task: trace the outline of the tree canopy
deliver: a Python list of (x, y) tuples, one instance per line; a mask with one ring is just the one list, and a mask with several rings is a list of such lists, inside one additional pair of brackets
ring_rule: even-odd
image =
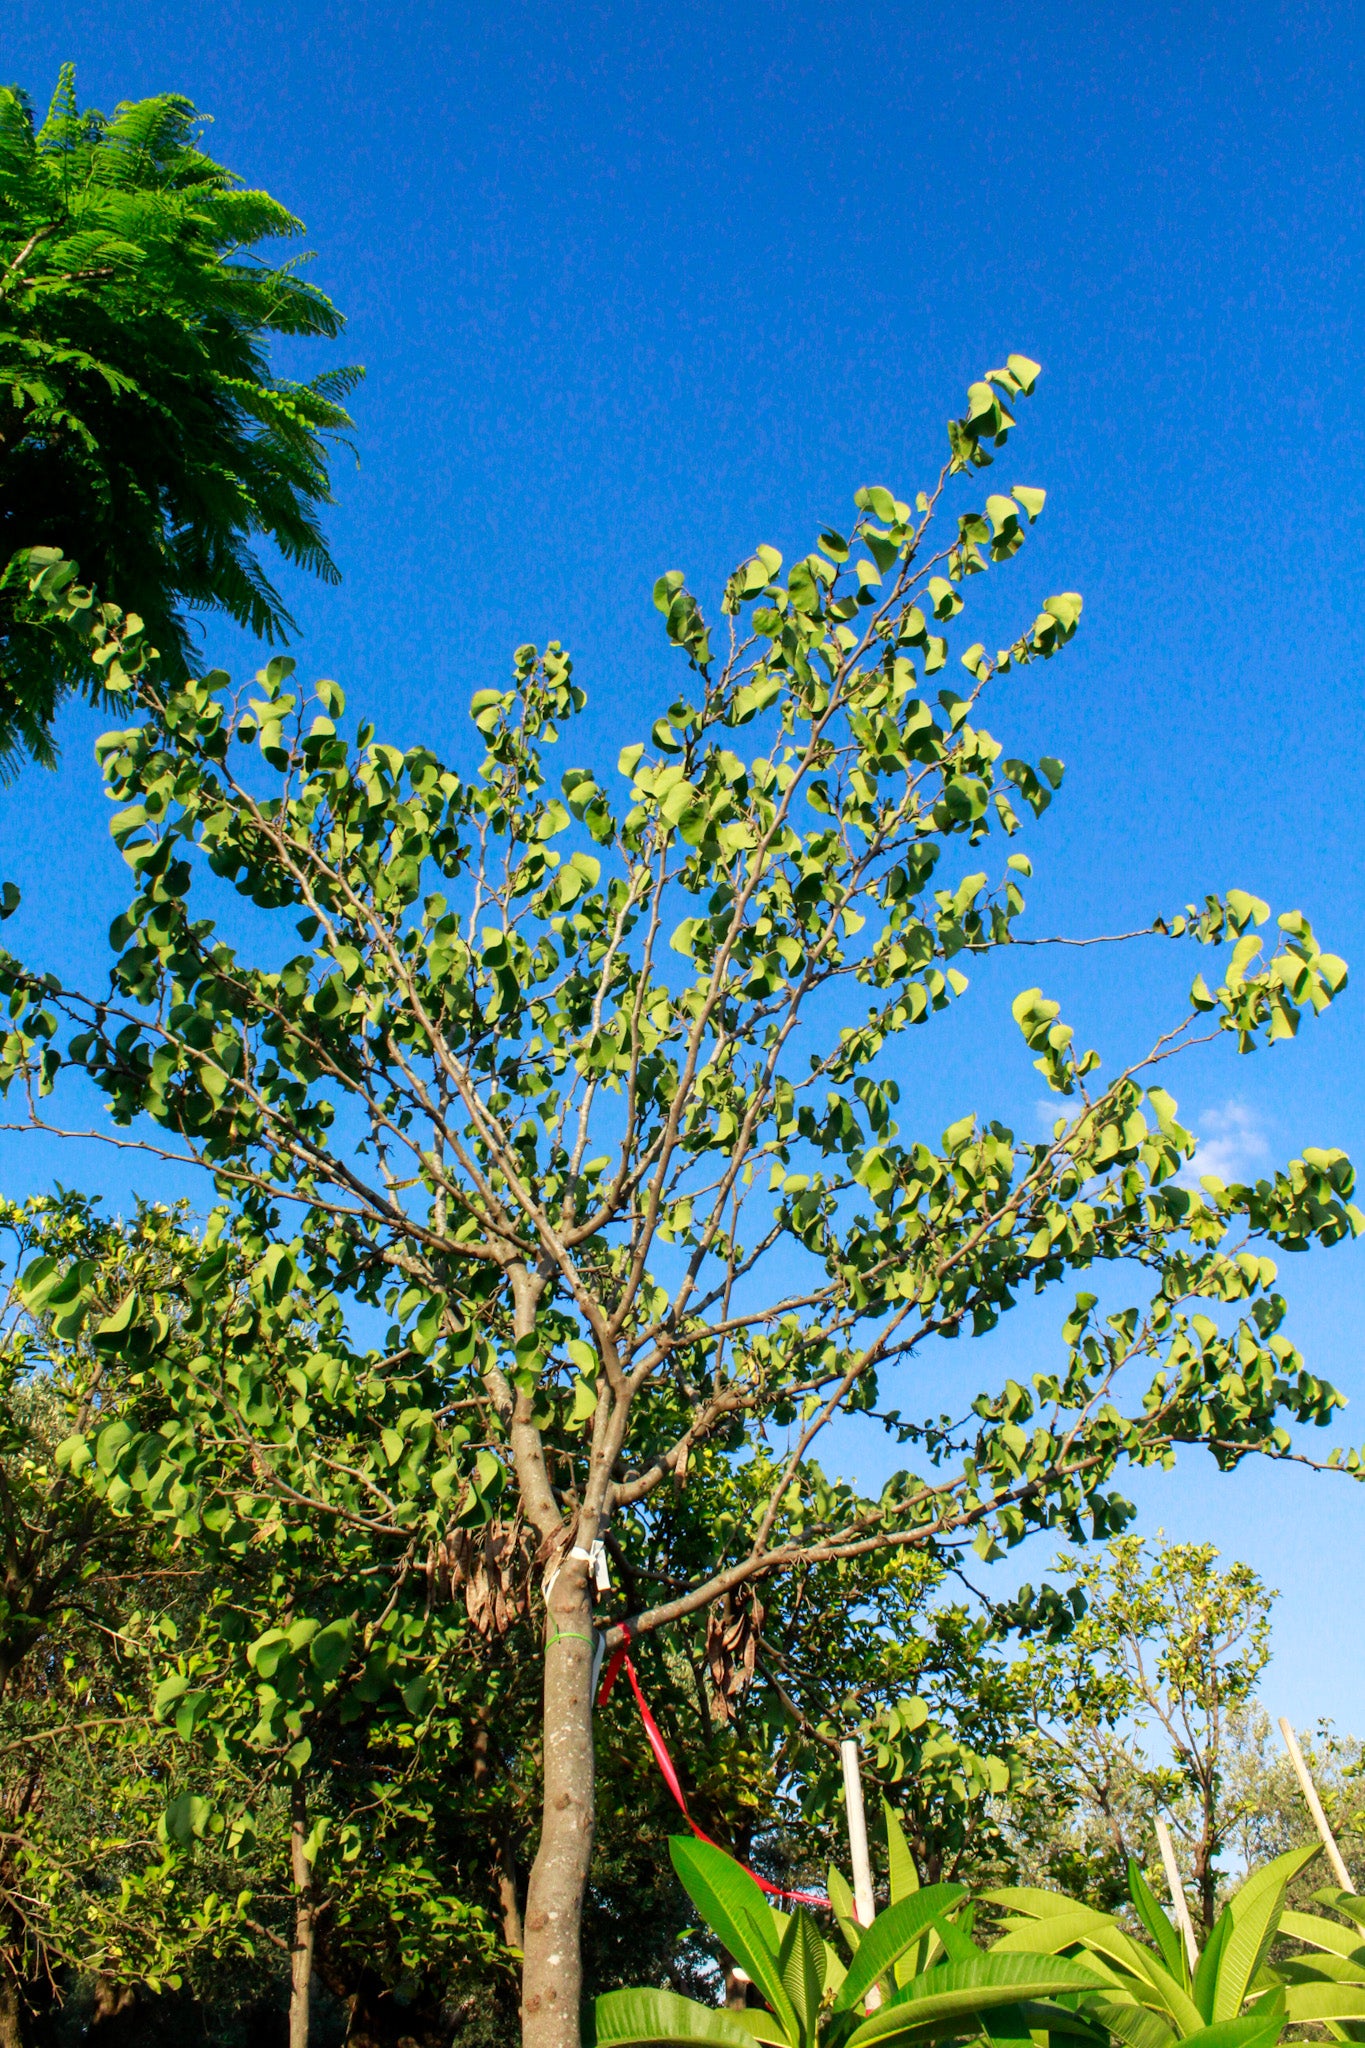
[(0, 90), (0, 394), (6, 400), (0, 442), (0, 564), (9, 563), (0, 592), (0, 762), (11, 771), (23, 752), (50, 759), (52, 712), (64, 691), (101, 685), (84, 638), (56, 629), (49, 613), (28, 603), (28, 552), (56, 550), (102, 598), (142, 617), (169, 677), (186, 677), (194, 663), (191, 613), (217, 610), (270, 642), (288, 633), (291, 617), (254, 544), (266, 539), (288, 560), (332, 582), (338, 575), (318, 518), (329, 499), (328, 443), (351, 426), (342, 402), (360, 372), (334, 368), (304, 383), (276, 376), (267, 354), (272, 338), (335, 339), (344, 323), (331, 301), (299, 274), (299, 258), (270, 261), (268, 245), (297, 238), (302, 224), (268, 193), (250, 190), (201, 148), (195, 107), (177, 93), (119, 105), (112, 116), (77, 106), (73, 66), (66, 65), (42, 126), (18, 88)]
[[(1173, 1059), (1226, 1034), (1245, 1052), (1286, 1041), (1346, 980), (1299, 910), (1283, 911), (1267, 954), (1268, 906), (1241, 889), (1157, 917), (1134, 941), (1222, 961), (1177, 989), (1169, 1028), (1103, 1075), (1040, 986), (1020, 989), (1012, 1013), (1060, 1112), (1042, 1139), (970, 1110), (933, 1142), (898, 1125), (917, 1074), (938, 1067), (974, 961), (1024, 944), (1026, 838), (1064, 777), (1059, 760), (1014, 758), (981, 722), (1073, 642), (1083, 608), (1074, 592), (1032, 601), (1008, 646), (967, 645), (948, 674), (949, 638), (978, 577), (1021, 557), (1045, 493), (980, 489), (1039, 370), (1017, 354), (971, 387), (938, 472), (918, 493), (861, 487), (848, 535), (829, 526), (790, 567), (764, 542), (726, 580), (715, 623), (676, 570), (654, 584), (680, 687), (614, 764), (551, 766), (585, 700), (561, 645), (519, 648), (508, 688), (479, 690), (470, 708), (483, 757), (467, 772), (378, 740), (368, 719), (348, 738), (337, 684), (302, 691), (276, 656), (244, 700), (221, 673), (182, 679), (138, 655), (139, 626), (36, 575), (29, 590), (96, 646), (130, 716), (98, 749), (133, 896), (113, 927), (110, 985), (85, 992), (36, 964), (0, 961), (11, 1018), (0, 1069), (19, 1126), (61, 1131), (70, 1083), (107, 1101), (116, 1141), (207, 1169), (225, 1215), (184, 1282), (214, 1338), (201, 1352), (165, 1346), (160, 1305), (134, 1289), (106, 1331), (146, 1405), (62, 1447), (109, 1504), (239, 1560), (258, 1632), (220, 1629), (167, 1678), (191, 1741), (258, 1744), (297, 1788), (327, 1727), (398, 1702), (415, 1723), (454, 1700), (435, 1599), (458, 1588), (490, 1640), (534, 1620), (543, 1660), (539, 1837), (524, 1910), (523, 2023), (532, 2048), (571, 2048), (578, 2035), (580, 1928), (595, 1822), (592, 1692), (600, 1655), (667, 1631), (703, 1652), (714, 1701), (744, 1692), (778, 1587), (818, 1570), (822, 1598), (854, 1609), (888, 1555), (994, 1557), (1041, 1528), (1079, 1543), (1123, 1528), (1119, 1474), (1204, 1444), (1224, 1469), (1252, 1454), (1309, 1461), (1291, 1425), (1328, 1423), (1341, 1402), (1288, 1338), (1272, 1249), (1338, 1244), (1365, 1228), (1344, 1154), (1315, 1147), (1253, 1185), (1187, 1184), (1194, 1142), (1163, 1083)], [(938, 1376), (946, 1342), (991, 1331), (1023, 1295), (1065, 1288), (1056, 1365), (947, 1406)], [(907, 1459), (875, 1495), (828, 1477), (816, 1454), (841, 1415), (876, 1415)], [(232, 942), (216, 922), (224, 885), (261, 915), (237, 919)], [(323, 1530), (337, 1551), (329, 1576), (295, 1570)], [(221, 1353), (241, 1286), (251, 1302), (242, 1352)]]

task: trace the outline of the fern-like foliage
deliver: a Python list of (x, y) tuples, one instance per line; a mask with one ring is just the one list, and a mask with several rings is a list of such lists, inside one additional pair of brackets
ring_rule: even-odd
[(329, 502), (328, 445), (352, 426), (343, 402), (362, 372), (336, 368), (304, 384), (274, 376), (267, 353), (272, 336), (335, 339), (344, 323), (331, 301), (300, 274), (300, 258), (270, 262), (262, 246), (296, 239), (302, 224), (266, 192), (251, 191), (199, 147), (199, 120), (189, 100), (173, 93), (118, 106), (111, 117), (78, 106), (73, 66), (66, 65), (42, 126), (21, 90), (0, 88), (0, 562), (10, 566), (0, 579), (0, 774), (27, 754), (50, 759), (52, 711), (69, 689), (99, 690), (82, 640), (56, 634), (26, 605), (28, 549), (59, 548), (103, 598), (140, 615), (170, 674), (189, 672), (191, 611), (220, 611), (270, 642), (285, 639), (293, 623), (252, 544), (266, 538), (288, 559), (330, 582), (338, 578), (318, 517)]

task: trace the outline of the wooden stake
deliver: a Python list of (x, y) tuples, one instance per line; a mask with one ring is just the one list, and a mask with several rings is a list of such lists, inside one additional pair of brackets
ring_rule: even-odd
[(1340, 1888), (1349, 1893), (1355, 1894), (1355, 1888), (1329, 1826), (1314, 1783), (1303, 1756), (1292, 1725), (1286, 1717), (1280, 1717), (1279, 1725), (1295, 1774)]
[[(875, 1907), (857, 1739), (847, 1738), (840, 1742), (846, 1804), (846, 1811), (856, 1916), (861, 1927), (870, 1927), (875, 1917)], [(867, 1994), (866, 2009), (871, 2012), (881, 2006), (880, 1988), (874, 1985)]]
[(1163, 1818), (1158, 1817), (1155, 1822), (1155, 1829), (1177, 1924), (1183, 1936), (1190, 1968), (1193, 1974), (1198, 1964), (1198, 1948), (1195, 1933), (1177, 1863), (1169, 1827)]

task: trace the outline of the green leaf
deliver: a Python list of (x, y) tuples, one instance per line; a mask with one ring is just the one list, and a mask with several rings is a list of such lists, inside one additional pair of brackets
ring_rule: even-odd
[(326, 1683), (335, 1681), (350, 1656), (356, 1633), (356, 1625), (353, 1618), (347, 1617), (328, 1624), (313, 1638), (309, 1650), (309, 1658), (313, 1668)]
[(690, 1837), (670, 1837), (670, 1856), (678, 1876), (690, 1898), (787, 2027), (795, 2043), (800, 2029), (779, 1968), (774, 1916), (759, 1885), (740, 1865), (718, 1848)]
[(905, 1897), (875, 1918), (871, 1927), (865, 1929), (847, 1975), (834, 2000), (834, 2011), (849, 2011), (942, 1914), (952, 1909), (967, 1894), (964, 1885), (948, 1883), (925, 1887)]
[(166, 1836), (180, 1847), (188, 1847), (192, 1841), (202, 1836), (207, 1825), (212, 1811), (209, 1801), (198, 1795), (185, 1791), (169, 1804), (164, 1815), (164, 1828)]
[(869, 511), (886, 525), (896, 521), (896, 502), (891, 492), (880, 485), (864, 486), (855, 495), (854, 502), (859, 509)]
[(1168, 1971), (1183, 1982), (1187, 1980), (1187, 1961), (1183, 1942), (1148, 1885), (1138, 1863), (1131, 1856), (1128, 1861), (1128, 1885), (1133, 1904), (1144, 1927), (1155, 1942)]
[(175, 1673), (162, 1680), (155, 1690), (154, 1699), (154, 1710), (158, 1719), (162, 1717), (167, 1707), (174, 1703), (188, 1688), (190, 1681), (185, 1674)]
[(775, 2048), (789, 2048), (789, 2037), (772, 2013), (761, 2007), (746, 2007), (741, 2009), (728, 2012), (728, 2017), (747, 2030), (755, 2040), (770, 2044)]
[(883, 1798), (882, 1804), (887, 1843), (891, 1905), (895, 1905), (903, 1898), (918, 1891), (920, 1887), (919, 1875), (899, 1817), (894, 1808)]
[[(992, 1953), (1020, 1953), (1051, 1954), (1080, 1944), (1097, 1955), (1097, 1969), (1116, 1964), (1120, 1983), (1137, 1977), (1146, 1997), (1148, 1988), (1161, 2000), (1180, 2030), (1192, 2030), (1203, 2024), (1204, 2015), (1178, 1979), (1171, 1977), (1154, 1953), (1128, 1935), (1111, 1917), (1060, 1894), (1007, 1891), (983, 1895), (992, 1903), (1017, 1904), (1028, 1899), (1035, 1917), (1017, 1922), (996, 1943)], [(1038, 1911), (1036, 1901), (1051, 1902)]]
[(973, 2032), (972, 2022), (982, 2014), (1025, 1998), (1047, 1998), (1076, 1992), (1104, 1990), (1103, 1980), (1080, 1963), (1061, 1958), (991, 1952), (970, 1963), (951, 1963), (929, 1970), (899, 1991), (894, 2002), (867, 2017), (850, 2035), (844, 2048), (869, 2048), (869, 2044), (888, 2042), (902, 2035), (925, 2039)]
[[(595, 2041), (598, 2048), (629, 2048), (631, 2044), (716, 2043), (718, 2048), (753, 2048), (756, 2033), (726, 2011), (701, 2004), (674, 1992), (649, 1988), (618, 1990), (598, 1997), (595, 2008)], [(766, 2035), (758, 2038), (793, 2041), (794, 2036)]]
[(1285, 1853), (1252, 1874), (1223, 1909), (1230, 1924), (1219, 1962), (1210, 2018), (1215, 2022), (1236, 2017), (1273, 1942), (1288, 1885), (1320, 1851), (1317, 1844)]
[(1322, 1916), (1286, 1910), (1281, 1916), (1279, 1927), (1281, 1933), (1341, 1957), (1352, 1956), (1360, 1952), (1360, 1930), (1345, 1927)]
[(1285, 2018), (1298, 2024), (1365, 2020), (1365, 1985), (1320, 1982), (1292, 1984), (1285, 1989)]
[(828, 1869), (827, 1888), (838, 1925), (851, 1954), (855, 1954), (862, 1938), (863, 1929), (857, 1919), (855, 1899), (851, 1887), (837, 1867), (831, 1864)]
[(800, 1905), (790, 1919), (779, 1948), (778, 1965), (786, 1990), (799, 2024), (803, 2041), (813, 2042), (825, 1980), (824, 1944), (808, 1912)]
[(1270, 2009), (1247, 2017), (1225, 2020), (1183, 2036), (1182, 2048), (1274, 2048), (1284, 2024), (1285, 2012), (1283, 2005), (1276, 1999)]
[(1126, 2048), (1173, 2048), (1180, 2037), (1169, 2021), (1160, 2014), (1140, 2004), (1096, 2002), (1086, 2009), (1119, 2041), (1126, 2044)]

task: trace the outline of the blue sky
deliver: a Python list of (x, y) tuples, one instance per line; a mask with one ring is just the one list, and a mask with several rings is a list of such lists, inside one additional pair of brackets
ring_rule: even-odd
[[(345, 580), (339, 592), (294, 587), (306, 671), (336, 675), (389, 737), (463, 754), (469, 693), (504, 679), (515, 643), (560, 637), (592, 697), (582, 744), (614, 750), (671, 678), (648, 593), (659, 571), (680, 565), (704, 593), (762, 538), (798, 554), (868, 480), (911, 493), (937, 468), (945, 419), (971, 380), (1013, 348), (1045, 365), (1006, 466), (1050, 493), (1036, 542), (998, 581), (1001, 620), (1024, 621), (1049, 590), (1081, 590), (1085, 622), (1066, 658), (1016, 684), (989, 721), (1013, 751), (1062, 755), (1067, 784), (1035, 839), (1034, 931), (1118, 931), (1230, 884), (1305, 910), (1334, 951), (1365, 959), (1362, 857), (1351, 779), (1361, 734), (1361, 26), (1357, 9), (1326, 6), (857, 10), (808, 5), (305, 6), (49, 2), (8, 21), (3, 70), (43, 101), (66, 57), (88, 102), (178, 88), (214, 117), (209, 147), (305, 218), (320, 281), (351, 318), (342, 359), (369, 367), (355, 406), (361, 466), (340, 460), (332, 532)], [(1144, 1526), (1218, 1540), (1284, 1589), (1268, 1705), (1365, 1730), (1363, 1493), (1342, 1482), (1254, 1469), (1227, 1483), (1198, 1461), (1140, 1493)], [(1131, 1055), (1171, 1011), (1192, 964), (1150, 952), (1090, 955), (983, 976), (954, 1035), (936, 1040), (911, 1078), (904, 1120), (932, 1133), (971, 1106), (1035, 1129), (1042, 1090), (1007, 1019), (1010, 993), (1041, 975), (1089, 1044)], [(1219, 1047), (1171, 1084), (1219, 1171), (1252, 1173), (1312, 1142), (1365, 1153), (1362, 998), (1351, 992), (1294, 1046), (1244, 1062)], [(9, 943), (57, 967), (91, 967), (124, 894), (89, 759), (95, 718), (72, 711), (58, 778), (29, 773), (0, 806), (0, 867), (27, 891)], [(1365, 1246), (1286, 1264), (1296, 1332), (1315, 1367), (1356, 1396), (1344, 1434), (1365, 1440)], [(106, 1155), (9, 1142), (0, 1163), (15, 1193), (60, 1175), (121, 1197), (147, 1179)], [(1047, 1334), (1033, 1325), (1010, 1342), (1030, 1367)], [(251, 652), (212, 634), (206, 651), (240, 668)]]

